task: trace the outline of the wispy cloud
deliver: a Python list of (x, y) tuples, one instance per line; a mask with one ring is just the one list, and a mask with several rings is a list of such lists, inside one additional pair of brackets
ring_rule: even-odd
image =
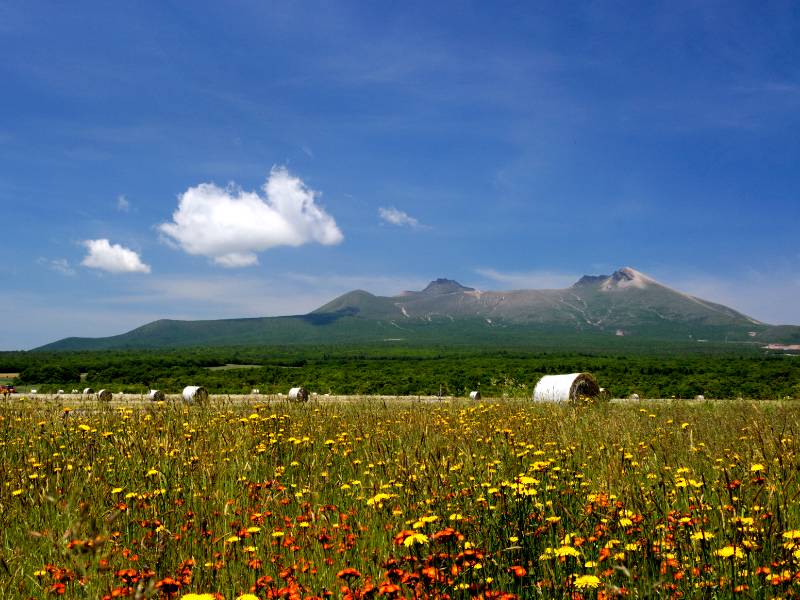
[(173, 213), (173, 222), (160, 224), (159, 230), (171, 238), (188, 254), (208, 256), (215, 264), (227, 267), (241, 267), (259, 264), (256, 252), (279, 246), (299, 246), (313, 241), (326, 245), (339, 244), (344, 238), (334, 219), (315, 203), (318, 193), (306, 186), (302, 180), (291, 175), (285, 168), (274, 167), (267, 181), (262, 187), (267, 197), (263, 198), (256, 192), (245, 192), (231, 184), (225, 190), (213, 184), (204, 184), (191, 188), (180, 197), (178, 209)]
[(104, 270), (113, 274), (128, 273), (151, 273), (151, 267), (141, 262), (139, 254), (118, 244), (111, 245), (108, 239), (99, 239), (97, 240), (87, 240), (81, 243), (88, 248), (89, 252), (81, 264), (88, 267)]
[(117, 209), (124, 212), (128, 212), (130, 209), (130, 202), (126, 199), (124, 195), (120, 195), (118, 198)]
[(380, 207), (379, 210), (379, 217), (383, 220), (391, 224), (399, 226), (405, 226), (407, 225), (415, 229), (429, 229), (429, 227), (421, 224), (417, 219), (410, 217), (407, 213), (400, 211), (393, 207), (387, 208)]
[(37, 261), (37, 264), (48, 266), (49, 268), (67, 276), (71, 276), (75, 275), (75, 271), (69, 265), (67, 259), (57, 259), (49, 260), (41, 256)]
[(580, 275), (557, 273), (548, 271), (518, 272), (511, 272), (505, 273), (497, 271), (493, 269), (476, 269), (475, 272), (491, 280), (498, 282), (508, 287), (505, 289), (563, 289), (572, 285), (580, 279)]
[(75, 275), (75, 271), (69, 265), (67, 259), (56, 259), (51, 261), (51, 268), (67, 276)]

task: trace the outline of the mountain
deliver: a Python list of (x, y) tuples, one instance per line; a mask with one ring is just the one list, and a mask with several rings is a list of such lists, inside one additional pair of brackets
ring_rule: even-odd
[(585, 334), (707, 341), (789, 342), (800, 337), (800, 327), (788, 326), (772, 327), (725, 306), (687, 295), (662, 284), (627, 266), (611, 275), (585, 276), (569, 288), (558, 290), (529, 290), (487, 291), (470, 288), (448, 279), (437, 279), (421, 291), (404, 291), (392, 297), (376, 296), (360, 289), (350, 292), (305, 315), (266, 318), (201, 321), (159, 320), (122, 335), (104, 338), (68, 338), (41, 347), (36, 350), (78, 350), (257, 344), (356, 342), (395, 340), (444, 343), (495, 343), (521, 342), (541, 334)]

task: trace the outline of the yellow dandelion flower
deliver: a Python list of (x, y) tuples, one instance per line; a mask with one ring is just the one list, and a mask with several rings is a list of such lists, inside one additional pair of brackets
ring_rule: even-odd
[(579, 589), (592, 588), (596, 588), (600, 586), (601, 582), (599, 578), (593, 575), (584, 575), (577, 578), (574, 582), (574, 587)]
[(732, 546), (726, 546), (716, 552), (716, 555), (725, 558), (735, 557), (736, 558), (744, 558), (744, 554), (741, 548)]
[(416, 533), (407, 537), (403, 542), (406, 547), (410, 547), (416, 544), (422, 544), (427, 543), (430, 539), (425, 535), (420, 533)]
[(756, 472), (763, 471), (765, 467), (761, 464), (755, 464), (751, 466), (750, 471), (752, 472)]
[(555, 550), (555, 555), (559, 557), (564, 557), (569, 556), (578, 557), (582, 554), (575, 548), (571, 546), (563, 546)]

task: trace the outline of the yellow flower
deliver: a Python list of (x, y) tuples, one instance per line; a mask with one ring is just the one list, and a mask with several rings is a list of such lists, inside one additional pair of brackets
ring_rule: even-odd
[(280, 537), (284, 536), (284, 532), (282, 531), (276, 531), (272, 533), (272, 537)]
[(686, 429), (684, 428), (688, 427), (689, 423), (683, 423), (681, 426), (682, 429)]
[(581, 555), (578, 550), (571, 546), (563, 546), (555, 550), (555, 555), (559, 557), (564, 557), (569, 556), (578, 557)]
[(90, 431), (91, 428), (88, 426), (84, 424), (81, 424), (77, 427), (80, 429), (84, 431)]
[(122, 490), (123, 492), (123, 488), (119, 487), (115, 488), (111, 491), (112, 494), (116, 494), (121, 492)]
[(751, 472), (757, 472), (762, 471), (764, 470), (764, 466), (760, 464), (755, 464), (750, 467)]
[(234, 536), (229, 537), (226, 541), (226, 543), (234, 543), (240, 541), (241, 537), (240, 539), (239, 537), (234, 535)]
[(584, 575), (577, 578), (574, 583), (574, 587), (581, 589), (588, 588), (595, 588), (599, 587), (601, 583), (599, 578), (593, 575)]
[(699, 531), (691, 535), (691, 539), (696, 540), (710, 539), (716, 537), (713, 533), (705, 531)]
[(261, 528), (256, 526), (251, 526), (253, 527), (249, 527), (246, 531), (249, 533), (257, 533), (261, 531)]
[(244, 594), (242, 595), (237, 597), (236, 600), (260, 600), (257, 595), (249, 594)]
[(22, 494), (23, 492), (23, 490), (21, 489), (19, 489), (12, 492), (12, 496), (17, 496)]
[(215, 600), (215, 596), (212, 594), (197, 594), (192, 593), (183, 595), (181, 600)]
[(423, 534), (419, 533), (415, 533), (410, 535), (404, 540), (404, 546), (409, 547), (416, 544), (423, 544), (429, 541), (427, 536)]
[(736, 558), (744, 558), (744, 554), (741, 548), (736, 547), (732, 546), (726, 546), (716, 552), (716, 555), (725, 558), (735, 557)]
[(146, 475), (147, 477), (154, 476), (158, 475), (159, 473), (158, 471), (154, 469), (150, 469), (147, 473)]

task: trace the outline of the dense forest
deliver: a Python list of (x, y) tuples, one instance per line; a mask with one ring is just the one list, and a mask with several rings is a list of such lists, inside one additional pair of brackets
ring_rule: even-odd
[[(300, 385), (320, 394), (351, 395), (355, 394), (432, 395), (441, 390), (444, 395), (466, 396), (474, 389), (487, 396), (499, 395), (528, 396), (542, 375), (588, 371), (617, 398), (635, 393), (648, 398), (692, 398), (700, 394), (708, 398), (773, 398), (800, 397), (800, 358), (776, 354), (768, 355), (743, 347), (734, 354), (711, 347), (703, 351), (655, 352), (647, 349), (624, 353), (500, 350), (443, 347), (313, 346), (290, 346), (286, 347), (224, 347), (149, 351), (39, 352), (0, 352), (0, 372), (20, 373), (13, 383), (25, 389), (35, 385), (41, 390), (76, 387), (82, 382), (96, 388), (137, 393), (153, 388), (176, 394), (186, 385), (203, 385), (213, 393), (246, 393), (256, 387), (263, 393), (286, 393), (289, 388)], [(252, 365), (248, 368), (223, 368), (227, 365)]]

